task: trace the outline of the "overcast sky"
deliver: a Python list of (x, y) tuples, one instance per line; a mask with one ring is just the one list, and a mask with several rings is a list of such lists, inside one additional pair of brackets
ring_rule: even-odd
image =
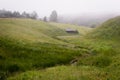
[(49, 16), (52, 10), (56, 10), (57, 11), (59, 15), (68, 14), (76, 14), (91, 13), (118, 13), (120, 12), (120, 0), (0, 0), (0, 9), (4, 9), (9, 10), (15, 11), (14, 10), (22, 12), (25, 11), (29, 12), (36, 11), (39, 15), (41, 17), (45, 16)]

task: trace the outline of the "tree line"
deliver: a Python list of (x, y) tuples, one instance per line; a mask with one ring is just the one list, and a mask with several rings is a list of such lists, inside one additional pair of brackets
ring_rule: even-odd
[[(24, 18), (37, 19), (41, 19), (39, 18), (37, 12), (33, 11), (32, 13), (28, 13), (24, 11), (25, 12), (20, 13), (19, 11), (12, 11), (14, 12), (7, 10), (3, 10), (5, 9), (1, 10), (0, 11), (0, 18)], [(58, 15), (56, 11), (55, 10), (53, 11), (52, 12), (49, 17), (45, 17), (47, 16), (43, 17), (44, 18), (40, 20), (42, 20), (46, 22), (48, 21), (53, 22), (57, 22), (58, 20)]]
[(0, 18), (26, 18), (37, 19), (38, 18), (38, 14), (34, 11), (32, 13), (28, 13), (24, 11), (24, 12), (21, 13), (17, 11), (12, 11), (14, 12), (6, 10), (2, 9), (4, 10), (0, 10)]
[(44, 18), (43, 16), (43, 21), (47, 22), (48, 21), (53, 22), (57, 22), (58, 20), (58, 15), (56, 11), (55, 10), (53, 11), (52, 12), (50, 15), (51, 16), (47, 18), (46, 15)]

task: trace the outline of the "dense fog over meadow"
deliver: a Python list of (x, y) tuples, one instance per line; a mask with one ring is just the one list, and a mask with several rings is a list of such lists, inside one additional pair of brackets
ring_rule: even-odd
[(91, 0), (93, 1), (85, 0), (53, 0), (21, 0), (13, 0), (8, 2), (7, 0), (0, 0), (0, 8), (1, 10), (5, 10), (12, 11), (12, 12), (17, 11), (22, 14), (24, 12), (30, 13), (29, 17), (33, 17), (34, 16), (30, 16), (36, 13), (35, 12), (37, 13), (37, 17), (42, 20), (45, 18), (49, 21), (50, 15), (53, 10), (56, 10), (58, 18), (58, 22), (65, 23), (69, 23), (77, 25), (89, 26), (93, 26), (93, 27), (100, 24), (105, 21), (113, 17), (120, 15), (120, 1), (118, 0)]
[(120, 0), (0, 0), (0, 80), (120, 80)]

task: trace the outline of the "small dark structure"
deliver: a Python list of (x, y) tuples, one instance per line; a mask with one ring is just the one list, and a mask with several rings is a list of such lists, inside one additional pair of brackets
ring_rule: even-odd
[(69, 33), (78, 34), (79, 32), (75, 29), (66, 29), (66, 32)]

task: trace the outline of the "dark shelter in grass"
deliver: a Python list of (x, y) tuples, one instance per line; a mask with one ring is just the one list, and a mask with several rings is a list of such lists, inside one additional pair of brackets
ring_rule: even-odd
[(78, 34), (79, 33), (76, 29), (72, 29), (68, 28), (70, 29), (66, 29), (66, 32), (69, 33)]

